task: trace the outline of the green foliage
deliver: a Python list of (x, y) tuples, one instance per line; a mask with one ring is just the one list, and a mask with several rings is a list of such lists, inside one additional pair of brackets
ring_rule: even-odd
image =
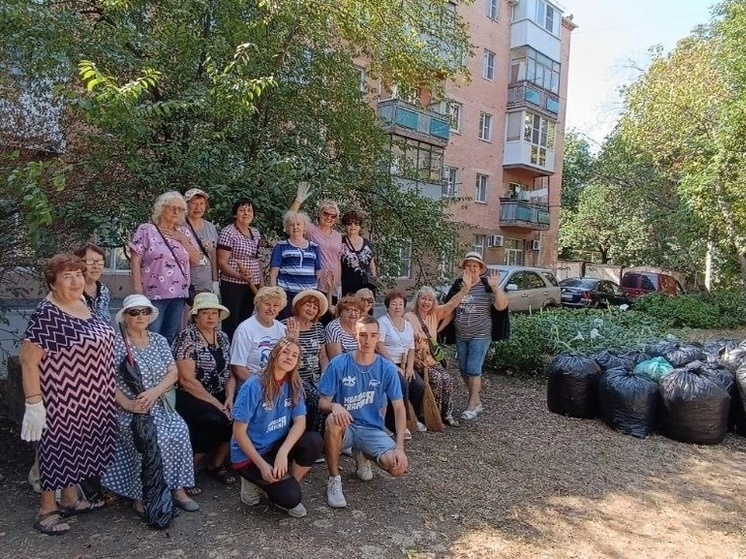
[(588, 185), (593, 175), (594, 170), (595, 158), (591, 152), (590, 143), (578, 133), (570, 130), (565, 136), (563, 163), (561, 205), (562, 209), (574, 211), (578, 206), (583, 188)]
[(635, 311), (614, 309), (605, 311), (590, 309), (577, 310), (557, 309), (530, 315), (511, 315), (511, 337), (507, 340), (494, 343), (486, 365), (496, 371), (529, 376), (542, 376), (546, 371), (547, 365), (555, 355), (567, 351), (590, 355), (606, 350), (622, 350), (641, 349), (647, 344), (658, 341), (665, 335), (665, 323), (652, 316)]
[(738, 328), (746, 325), (746, 295), (740, 291), (721, 291), (710, 294), (689, 294), (676, 297), (670, 297), (663, 294), (650, 294), (635, 300), (635, 310), (653, 317), (659, 320), (669, 328), (726, 329)]

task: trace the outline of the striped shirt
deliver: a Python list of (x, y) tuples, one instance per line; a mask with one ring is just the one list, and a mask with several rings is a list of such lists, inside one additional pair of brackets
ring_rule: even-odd
[(335, 319), (327, 325), (326, 330), (327, 343), (341, 343), (341, 348), (343, 353), (353, 352), (358, 349), (358, 345), (356, 337), (346, 332), (341, 326), (339, 319)]
[(308, 240), (306, 247), (298, 247), (286, 240), (280, 242), (273, 248), (270, 261), (270, 267), (279, 269), (277, 280), (277, 286), (282, 288), (288, 293), (297, 293), (309, 289), (317, 289), (317, 272), (322, 269), (318, 245)]
[(454, 319), (456, 338), (464, 340), (479, 339), (491, 339), (491, 307), (494, 301), (494, 294), (486, 291), (484, 284), (480, 281), (476, 283), (457, 306)]

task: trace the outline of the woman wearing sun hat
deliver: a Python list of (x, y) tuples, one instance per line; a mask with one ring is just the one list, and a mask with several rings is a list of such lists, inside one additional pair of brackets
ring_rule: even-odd
[(501, 322), (507, 321), (508, 302), (505, 294), (500, 287), (500, 273), (495, 271), (487, 274), (487, 268), (479, 252), (468, 252), (458, 265), (465, 272), (463, 278), (456, 279), (445, 299), (446, 303), (462, 289), (464, 282), (468, 281), (471, 285), (469, 291), (462, 298), (452, 315), (459, 370), (468, 391), (468, 399), (466, 408), (461, 415), (462, 419), (473, 420), (483, 411), (480, 398), (482, 369), (491, 341), (496, 338), (494, 332)]
[[(190, 323), (177, 337), (172, 347), (178, 371), (178, 387), (176, 391), (176, 410), (188, 424), (195, 465), (199, 466), (201, 460), (207, 456), (207, 472), (221, 483), (231, 486), (237, 479), (225, 468), (232, 430), (231, 413), (235, 391), (235, 380), (230, 373), (230, 343), (227, 335), (219, 330), (220, 322), (230, 314), (227, 308), (221, 304), (215, 294), (207, 292), (196, 295), (190, 314)], [(199, 490), (187, 489), (187, 494), (198, 494)]]
[[(116, 321), (122, 325), (135, 362), (139, 368), (145, 391), (135, 395), (117, 370), (116, 386), (117, 417), (119, 428), (114, 461), (102, 478), (103, 485), (116, 494), (131, 499), (137, 513), (143, 515), (141, 471), (142, 465), (142, 456), (135, 447), (132, 428), (132, 415), (150, 413), (155, 427), (163, 465), (163, 479), (172, 493), (175, 505), (187, 511), (196, 511), (200, 506), (185, 493), (184, 487), (194, 487), (194, 471), (188, 426), (181, 417), (170, 405), (168, 393), (177, 381), (178, 374), (172, 353), (165, 338), (161, 335), (148, 330), (148, 326), (158, 318), (159, 311), (148, 298), (140, 294), (131, 294), (124, 299), (122, 309), (116, 314)], [(115, 363), (121, 363), (127, 354), (124, 339), (118, 335), (115, 344)]]
[(317, 384), (328, 364), (329, 360), (326, 350), (326, 337), (324, 328), (319, 319), (328, 312), (328, 299), (318, 290), (303, 290), (292, 299), (292, 316), (282, 322), (287, 326), (287, 335), (298, 342), (302, 350), (298, 372), (303, 383), (307, 413), (306, 427), (323, 435), (324, 422), (327, 416), (319, 411)]

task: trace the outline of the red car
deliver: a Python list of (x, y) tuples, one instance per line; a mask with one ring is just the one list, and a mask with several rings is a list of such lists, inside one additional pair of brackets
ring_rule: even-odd
[(681, 295), (685, 292), (682, 286), (673, 276), (663, 273), (655, 272), (633, 271), (628, 271), (623, 274), (621, 283), (621, 287), (625, 294), (631, 299), (653, 292), (661, 292), (671, 296)]

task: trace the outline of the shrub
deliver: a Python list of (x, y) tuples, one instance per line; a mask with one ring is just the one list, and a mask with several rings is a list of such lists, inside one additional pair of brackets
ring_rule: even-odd
[(711, 294), (689, 294), (676, 297), (671, 297), (661, 294), (651, 294), (641, 297), (634, 302), (634, 310), (654, 317), (663, 322), (670, 328), (694, 328), (703, 329), (736, 328), (746, 325), (746, 294), (730, 291), (722, 291)]

